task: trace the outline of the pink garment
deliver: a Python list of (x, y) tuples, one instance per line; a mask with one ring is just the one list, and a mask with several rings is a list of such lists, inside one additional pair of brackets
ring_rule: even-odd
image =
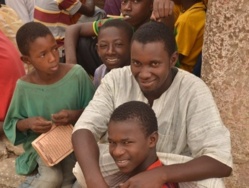
[(18, 79), (25, 74), (24, 66), (20, 58), (20, 55), (18, 51), (11, 41), (0, 31), (0, 67), (1, 65), (0, 72), (0, 121), (3, 121), (5, 117), (15, 86)]

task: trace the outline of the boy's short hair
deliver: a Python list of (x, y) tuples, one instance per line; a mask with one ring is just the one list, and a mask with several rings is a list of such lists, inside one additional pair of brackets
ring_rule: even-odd
[(101, 26), (98, 34), (100, 34), (101, 30), (102, 30), (109, 27), (113, 27), (123, 30), (121, 31), (128, 35), (129, 41), (130, 41), (133, 35), (133, 27), (128, 23), (120, 19), (113, 19), (111, 20), (106, 21), (102, 26)]
[(141, 126), (144, 131), (145, 135), (148, 136), (153, 133), (153, 132), (158, 131), (158, 126), (157, 119), (155, 113), (151, 107), (147, 104), (143, 102), (137, 101), (129, 101), (131, 102), (127, 102), (117, 107), (113, 112), (110, 118), (110, 122), (113, 121), (120, 122), (118, 121), (133, 120), (137, 120), (139, 121)]
[(23, 54), (21, 55), (29, 55), (29, 47), (30, 43), (34, 42), (38, 37), (44, 37), (48, 35), (52, 35), (53, 36), (50, 30), (44, 25), (40, 23), (36, 22), (28, 22), (19, 28), (16, 35), (16, 40), (19, 51)]
[(147, 23), (146, 23), (139, 27), (133, 35), (132, 39), (132, 43), (133, 41), (137, 41), (140, 43), (146, 44), (152, 42), (163, 42), (166, 50), (170, 56), (176, 51), (176, 43), (174, 34), (173, 30), (164, 24), (159, 22), (151, 21)]

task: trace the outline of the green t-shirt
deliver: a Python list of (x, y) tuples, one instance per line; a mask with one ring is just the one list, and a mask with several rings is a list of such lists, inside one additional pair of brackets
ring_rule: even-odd
[(23, 144), (25, 152), (16, 159), (16, 172), (19, 174), (26, 175), (34, 171), (37, 165), (36, 159), (38, 155), (30, 143), (39, 136), (39, 135), (30, 130), (22, 132), (16, 129), (16, 125), (17, 121), (23, 119), (31, 117), (40, 116), (48, 120), (51, 120), (51, 115), (58, 112), (63, 109), (77, 110), (85, 108), (94, 95), (95, 89), (88, 75), (80, 65), (74, 65), (72, 68), (62, 79), (55, 83), (50, 85), (40, 85), (29, 83), (19, 79), (16, 86), (11, 103), (8, 110), (4, 124), (4, 131), (8, 139), (15, 145)]

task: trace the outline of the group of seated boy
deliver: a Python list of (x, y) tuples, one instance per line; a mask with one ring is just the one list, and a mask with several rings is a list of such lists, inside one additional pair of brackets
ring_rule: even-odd
[[(229, 176), (232, 171), (232, 163), (230, 133), (223, 123), (216, 105), (208, 86), (199, 78), (192, 74), (176, 67), (179, 55), (175, 38), (174, 27), (174, 18), (172, 14), (172, 2), (168, 0), (122, 0), (121, 5), (122, 18), (116, 19), (112, 18), (79, 24), (72, 25), (67, 28), (65, 39), (66, 63), (60, 63), (59, 58), (58, 45), (49, 28), (40, 23), (30, 22), (23, 25), (16, 34), (17, 45), (23, 62), (34, 67), (32, 71), (18, 79), (3, 125), (4, 132), (7, 137), (14, 145), (23, 144), (24, 153), (16, 159), (16, 173), (27, 176), (25, 181), (21, 183), (20, 188), (32, 187), (61, 188), (93, 187), (118, 187), (122, 188), (135, 187), (163, 187), (167, 188), (186, 187), (200, 187), (223, 188), (224, 184), (221, 178)], [(60, 126), (69, 124), (74, 125), (72, 140), (74, 151), (59, 163), (51, 167), (46, 166), (30, 143), (40, 135), (49, 131), (53, 125)], [(83, 57), (79, 62), (78, 56)], [(92, 80), (89, 75), (94, 76)]]

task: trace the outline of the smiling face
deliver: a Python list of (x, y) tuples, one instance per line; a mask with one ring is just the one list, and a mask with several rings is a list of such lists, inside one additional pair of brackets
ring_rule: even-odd
[(29, 47), (29, 55), (22, 56), (22, 58), (25, 63), (33, 65), (33, 66), (36, 70), (38, 72), (42, 74), (53, 74), (58, 71), (59, 65), (59, 55), (57, 43), (52, 35), (47, 35), (44, 37), (38, 37), (34, 42), (30, 42)]
[(172, 82), (172, 68), (175, 64), (177, 60), (177, 55), (176, 51), (171, 57), (166, 50), (163, 42), (151, 42), (144, 44), (137, 41), (133, 41), (131, 47), (131, 69), (132, 73), (139, 85), (142, 91), (146, 97), (154, 100), (159, 97), (162, 93), (166, 91)]
[(125, 18), (127, 22), (131, 24), (133, 27), (137, 28), (141, 25), (149, 20), (152, 12), (153, 2), (152, 0), (122, 0), (121, 5), (121, 10), (122, 14)]
[(126, 33), (116, 27), (106, 27), (108, 28), (101, 29), (101, 30), (98, 37), (98, 41), (97, 48), (98, 54), (102, 61), (106, 66), (108, 71), (109, 71), (114, 68), (117, 68), (122, 67), (129, 64), (130, 62), (130, 39)]
[(108, 128), (109, 151), (120, 171), (124, 173), (129, 173), (136, 174), (144, 170), (155, 161), (155, 152), (156, 154), (155, 148), (157, 140), (157, 133), (155, 132), (148, 136), (146, 136), (145, 132), (142, 128), (141, 121), (134, 119), (130, 119), (122, 121), (110, 121)]

